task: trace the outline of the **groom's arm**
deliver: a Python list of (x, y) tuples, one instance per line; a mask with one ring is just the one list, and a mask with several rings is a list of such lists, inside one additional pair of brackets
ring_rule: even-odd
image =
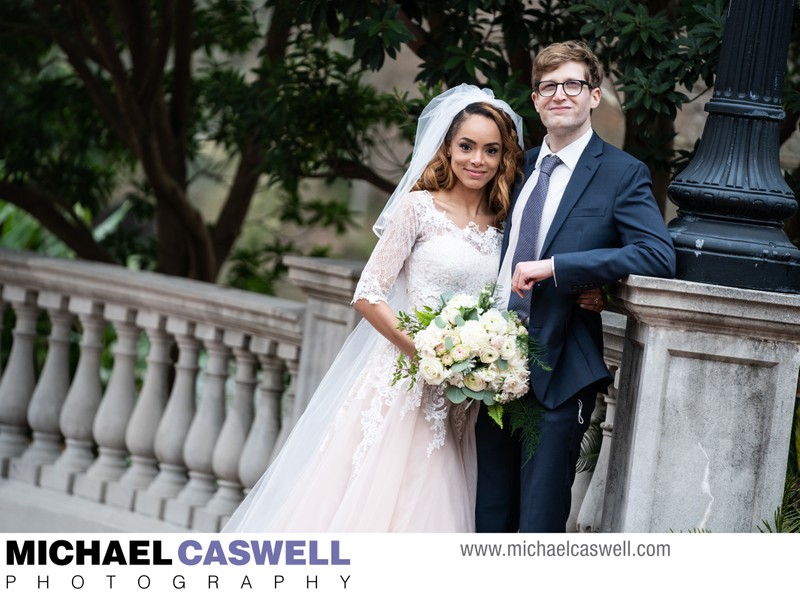
[[(598, 244), (577, 246), (576, 251), (556, 254), (553, 259), (553, 268), (557, 277), (557, 292), (566, 294), (580, 292), (589, 288), (598, 287), (621, 279), (631, 274), (672, 278), (675, 273), (675, 251), (662, 215), (652, 194), (649, 172), (641, 162), (631, 159), (622, 174), (618, 176), (612, 218), (605, 232), (604, 240)], [(608, 183), (608, 175), (603, 179)]]

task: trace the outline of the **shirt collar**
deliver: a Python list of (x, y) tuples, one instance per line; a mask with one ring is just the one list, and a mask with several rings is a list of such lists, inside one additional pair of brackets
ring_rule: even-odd
[(574, 170), (581, 155), (588, 144), (593, 134), (593, 129), (590, 128), (579, 138), (560, 150), (558, 153), (554, 153), (549, 149), (546, 136), (544, 140), (537, 159), (535, 168), (538, 170), (543, 159), (550, 154), (556, 154), (561, 160), (570, 170)]

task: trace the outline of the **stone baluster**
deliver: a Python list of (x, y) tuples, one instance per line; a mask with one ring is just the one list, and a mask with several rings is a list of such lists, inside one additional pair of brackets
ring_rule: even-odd
[(277, 455), (291, 432), (298, 417), (295, 416), (297, 406), (296, 401), (296, 391), (298, 383), (298, 372), (300, 364), (299, 357), (300, 353), (298, 348), (292, 345), (282, 344), (278, 348), (278, 355), (284, 362), (289, 375), (288, 383), (285, 389), (281, 410), (281, 428), (277, 439), (270, 455), (269, 462), (271, 463)]
[(125, 443), (130, 455), (130, 465), (122, 477), (114, 483), (110, 484), (107, 500), (109, 504), (129, 510), (134, 509), (134, 500), (138, 492), (147, 487), (157, 474), (157, 462), (154, 449), (155, 434), (164, 409), (169, 389), (171, 362), (170, 352), (173, 342), (171, 338), (165, 331), (165, 318), (158, 313), (146, 312), (138, 312), (137, 324), (145, 330), (149, 345), (146, 373), (139, 398), (132, 412), (125, 436)]
[(231, 515), (243, 498), (242, 484), (239, 479), (238, 465), (246, 438), (253, 422), (255, 387), (257, 383), (256, 372), (256, 357), (250, 350), (250, 337), (239, 332), (225, 331), (224, 343), (233, 350), (236, 362), (235, 391), (222, 428), (213, 452), (212, 467), (217, 478), (218, 489), (207, 505), (196, 510), (192, 528), (205, 532), (216, 532), (220, 530), (222, 521)]
[(90, 299), (80, 298), (71, 298), (68, 309), (78, 316), (82, 330), (80, 346), (80, 356), (77, 368), (63, 405), (60, 417), (60, 427), (66, 443), (64, 451), (54, 463), (42, 468), (40, 482), (41, 486), (65, 492), (72, 493), (75, 475), (84, 472), (94, 461), (94, 444), (92, 432), (93, 421), (102, 396), (102, 387), (99, 374), (104, 332), (106, 325), (103, 315), (103, 305)]
[(601, 425), (603, 434), (600, 452), (590, 483), (577, 516), (576, 528), (578, 532), (596, 532), (600, 531), (613, 435), (613, 430), (621, 363), (625, 329), (627, 321), (625, 316), (612, 312), (603, 312), (604, 341), (605, 345), (604, 352), (605, 359), (614, 380), (605, 397), (605, 417)]
[(13, 341), (10, 353), (0, 385), (0, 476), (8, 477), (12, 459), (17, 458), (29, 445), (27, 413), (36, 382), (36, 374), (34, 362), (34, 349), (38, 311), (35, 292), (21, 287), (5, 286), (3, 290), (3, 299), (11, 304), (16, 316), (16, 321), (13, 333)]
[(245, 441), (239, 463), (239, 478), (246, 490), (251, 489), (267, 468), (279, 434), (281, 423), (281, 402), (284, 389), (284, 373), (286, 366), (284, 360), (277, 356), (277, 344), (273, 341), (261, 338), (254, 338), (250, 347), (258, 356), (262, 371), (259, 398), (254, 421)]
[(213, 495), (216, 489), (216, 479), (212, 466), (213, 450), (222, 427), (225, 414), (225, 385), (228, 374), (229, 350), (223, 341), (223, 331), (219, 328), (199, 324), (195, 334), (202, 340), (209, 357), (203, 375), (205, 387), (187, 436), (183, 451), (184, 460), (189, 470), (189, 480), (176, 499), (167, 502), (165, 509), (164, 519), (180, 526), (193, 527), (193, 509), (205, 505)]
[(127, 451), (125, 445), (125, 434), (136, 398), (136, 369), (137, 347), (140, 330), (135, 324), (136, 311), (128, 307), (106, 304), (104, 313), (106, 320), (112, 324), (116, 333), (116, 342), (113, 348), (113, 367), (103, 396), (94, 419), (93, 434), (98, 447), (98, 457), (84, 474), (76, 476), (73, 493), (90, 500), (101, 502), (105, 500), (107, 485), (122, 476), (127, 467)]
[(604, 421), (600, 425), (603, 433), (601, 448), (596, 466), (577, 518), (577, 532), (599, 532), (602, 520), (603, 504), (608, 472), (610, 454), (612, 447), (614, 420), (617, 398), (617, 393), (619, 382), (619, 368), (610, 368), (615, 378), (605, 397), (606, 412)]
[[(566, 532), (573, 533), (578, 531), (577, 522), (580, 510), (582, 509), (585, 498), (593, 478), (597, 465), (595, 460), (595, 464), (593, 468), (585, 468), (576, 474), (571, 491), (572, 496), (570, 513), (566, 525)], [(597, 393), (595, 402), (595, 406), (592, 413), (589, 427), (586, 434), (584, 434), (581, 450), (586, 446), (592, 447), (586, 441), (592, 439), (591, 435), (596, 429), (594, 428), (601, 426), (606, 414), (606, 406), (603, 393)]]
[(169, 318), (166, 323), (166, 332), (175, 338), (178, 348), (178, 359), (175, 365), (175, 379), (161, 419), (157, 427), (154, 440), (154, 449), (159, 469), (158, 474), (145, 490), (139, 491), (134, 501), (134, 510), (141, 514), (162, 519), (166, 502), (176, 497), (187, 483), (187, 470), (183, 456), (183, 449), (195, 413), (196, 389), (200, 343), (195, 337), (195, 323), (175, 318)]
[(33, 393), (28, 410), (28, 422), (33, 431), (33, 441), (19, 459), (12, 460), (9, 477), (28, 483), (38, 484), (41, 466), (53, 463), (61, 453), (63, 439), (59, 427), (59, 416), (70, 385), (70, 358), (71, 334), (75, 316), (68, 311), (69, 298), (65, 295), (47, 292), (43, 292), (38, 294), (38, 305), (48, 312), (51, 327), (48, 339), (47, 355), (39, 378)]

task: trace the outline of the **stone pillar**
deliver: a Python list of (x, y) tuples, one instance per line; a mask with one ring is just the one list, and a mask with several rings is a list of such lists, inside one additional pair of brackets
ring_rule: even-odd
[(218, 532), (222, 526), (222, 521), (233, 513), (243, 498), (242, 484), (239, 479), (238, 467), (244, 444), (253, 421), (254, 413), (255, 388), (257, 383), (256, 371), (257, 361), (256, 357), (250, 349), (250, 336), (234, 331), (225, 331), (224, 342), (233, 352), (236, 364), (235, 383), (234, 393), (212, 455), (212, 467), (217, 480), (218, 489), (206, 505), (194, 511), (193, 528), (205, 532)]
[(34, 348), (38, 310), (36, 293), (25, 288), (5, 286), (3, 290), (3, 299), (12, 305), (16, 318), (11, 349), (0, 385), (0, 476), (4, 477), (8, 476), (12, 460), (16, 458), (27, 448), (29, 443), (27, 418), (28, 408), (36, 382), (36, 373), (34, 363)]
[(162, 519), (166, 502), (178, 495), (188, 481), (187, 472), (183, 456), (183, 449), (195, 412), (195, 389), (199, 367), (198, 362), (200, 343), (195, 337), (195, 323), (175, 318), (168, 318), (166, 325), (167, 332), (174, 337), (178, 347), (178, 359), (175, 365), (175, 377), (162, 417), (157, 426), (154, 441), (154, 447), (159, 469), (159, 473), (146, 489), (138, 491), (134, 501), (134, 508), (137, 513)]
[(204, 344), (208, 357), (203, 376), (203, 391), (183, 447), (183, 457), (188, 470), (189, 480), (175, 499), (166, 502), (164, 513), (164, 520), (186, 527), (193, 527), (194, 510), (207, 504), (217, 489), (216, 478), (212, 466), (213, 452), (224, 421), (225, 413), (225, 385), (228, 377), (230, 349), (223, 342), (224, 331), (217, 327), (206, 325), (197, 325), (196, 335)]
[(613, 432), (619, 377), (619, 369), (622, 357), (625, 330), (627, 321), (626, 316), (605, 310), (603, 314), (604, 357), (614, 380), (613, 384), (609, 386), (607, 394), (603, 395), (605, 403), (605, 416), (600, 426), (603, 434), (600, 452), (591, 480), (577, 515), (576, 528), (578, 532), (598, 532), (601, 526), (603, 505), (605, 496), (610, 454), (612, 446)]
[(632, 276), (615, 288), (617, 298), (630, 317), (627, 327), (602, 528), (611, 532), (663, 532), (702, 529), (714, 532), (752, 532), (765, 520), (771, 520), (782, 501), (793, 407), (800, 364), (800, 296), (665, 279)]
[(365, 263), (322, 258), (300, 257), (284, 257), (284, 262), (289, 268), (289, 281), (309, 295), (304, 320), (303, 339), (291, 426), (298, 419), (347, 337), (360, 319), (359, 315), (352, 307), (350, 303), (363, 267)]
[(238, 476), (246, 492), (252, 487), (266, 470), (277, 440), (281, 424), (281, 398), (283, 393), (285, 364), (276, 354), (278, 344), (273, 341), (262, 338), (253, 338), (252, 351), (257, 354), (261, 368), (261, 378), (258, 402), (254, 420), (243, 445), (238, 467)]
[(173, 343), (172, 337), (165, 331), (166, 317), (156, 312), (139, 311), (136, 319), (139, 326), (145, 330), (149, 346), (146, 373), (139, 396), (131, 413), (124, 437), (124, 442), (130, 454), (130, 463), (124, 474), (118, 480), (108, 484), (106, 503), (125, 509), (132, 510), (139, 492), (147, 488), (158, 472), (158, 465), (154, 449), (155, 436), (165, 407), (169, 389), (169, 380), (171, 365), (171, 358), (170, 354)]
[(48, 311), (51, 327), (49, 335), (46, 359), (32, 396), (28, 410), (28, 421), (33, 433), (33, 441), (20, 458), (12, 460), (10, 477), (27, 483), (38, 484), (42, 466), (53, 463), (60, 455), (63, 445), (63, 439), (59, 427), (59, 416), (70, 385), (70, 368), (69, 363), (70, 341), (74, 317), (68, 310), (69, 298), (65, 295), (41, 291), (38, 296), (38, 305)]
[(60, 429), (65, 438), (65, 448), (60, 456), (53, 464), (42, 467), (40, 479), (40, 486), (72, 494), (75, 476), (87, 470), (95, 460), (95, 445), (92, 429), (95, 415), (102, 397), (102, 387), (100, 377), (100, 360), (103, 347), (103, 339), (106, 323), (103, 317), (103, 304), (92, 299), (78, 298), (71, 298), (68, 309), (79, 317), (82, 332), (79, 361), (67, 395), (64, 401), (60, 416)]
[(128, 452), (125, 446), (125, 434), (136, 399), (136, 367), (137, 345), (140, 332), (135, 323), (136, 311), (131, 308), (107, 304), (104, 311), (106, 319), (113, 324), (116, 335), (116, 342), (112, 350), (114, 356), (112, 369), (105, 392), (97, 409), (93, 425), (93, 435), (98, 447), (98, 456), (84, 474), (76, 476), (72, 494), (97, 502), (105, 502), (107, 485), (122, 476), (127, 467)]

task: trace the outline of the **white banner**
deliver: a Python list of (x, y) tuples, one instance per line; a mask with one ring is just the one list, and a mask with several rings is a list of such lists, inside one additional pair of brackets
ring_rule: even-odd
[(784, 591), (800, 560), (800, 535), (782, 534), (517, 534), (395, 535), (339, 534), (227, 535), (187, 533), (145, 534), (4, 534), (2, 542), (2, 591), (11, 593), (72, 592), (102, 593), (233, 592), (331, 593), (436, 592), (490, 593), (549, 592), (612, 591), (616, 594), (670, 591)]

